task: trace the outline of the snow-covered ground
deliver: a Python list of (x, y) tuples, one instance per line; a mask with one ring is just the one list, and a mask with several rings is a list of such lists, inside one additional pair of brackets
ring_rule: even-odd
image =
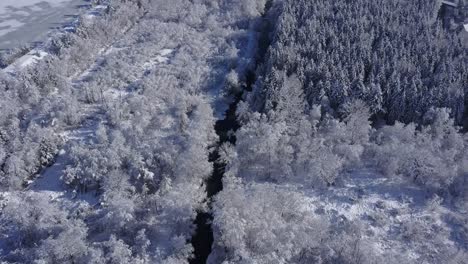
[(55, 28), (60, 28), (68, 22), (75, 20), (80, 8), (90, 3), (86, 0), (0, 0), (0, 49), (9, 49), (18, 47), (24, 45), (43, 41), (51, 30)]
[(18, 70), (22, 69), (35, 63), (38, 61), (42, 60), (42, 59), (49, 54), (39, 49), (34, 49), (29, 52), (16, 60), (2, 71), (9, 73), (13, 73)]
[(386, 256), (398, 256), (409, 261), (416, 261), (440, 255), (451, 250), (455, 251), (457, 244), (462, 247), (463, 241), (458, 240), (454, 235), (457, 229), (453, 225), (453, 219), (463, 218), (463, 215), (444, 203), (442, 198), (434, 194), (430, 194), (419, 187), (403, 179), (391, 179), (383, 176), (376, 171), (364, 169), (350, 172), (345, 178), (343, 186), (330, 189), (321, 194), (309, 191), (304, 191), (309, 198), (309, 203), (311, 211), (328, 218), (332, 223), (337, 225), (351, 223), (359, 225), (361, 233), (361, 243), (377, 255)]
[[(310, 232), (309, 236), (318, 241), (327, 237), (339, 237), (340, 232), (351, 234), (338, 241), (338, 250), (348, 243), (357, 243), (358, 247), (357, 253), (366, 255), (369, 259), (360, 263), (366, 263), (370, 259), (386, 261), (378, 263), (427, 263), (438, 263), (455, 257), (460, 248), (467, 248), (466, 239), (460, 231), (466, 227), (466, 212), (453, 207), (438, 196), (427, 191), (403, 178), (387, 178), (374, 169), (362, 168), (344, 173), (341, 184), (325, 189), (315, 189), (299, 184), (279, 184), (248, 182), (237, 184), (238, 180), (228, 181), (216, 204), (215, 219), (215, 245), (209, 263), (220, 263), (226, 259), (235, 260), (237, 254), (247, 258), (249, 263), (272, 263), (273, 258), (279, 261), (274, 263), (289, 263), (287, 251), (291, 248), (292, 256), (303, 246), (305, 251), (314, 243), (301, 238), (303, 232)], [(323, 240), (322, 245), (334, 247), (336, 242)], [(268, 241), (276, 241), (276, 245), (270, 245)], [(263, 252), (262, 244), (269, 249)], [(468, 263), (466, 262), (449, 262), (453, 263)]]

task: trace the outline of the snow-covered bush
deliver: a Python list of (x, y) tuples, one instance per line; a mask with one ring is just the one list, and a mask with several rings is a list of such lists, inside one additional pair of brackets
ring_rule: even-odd
[(221, 258), (231, 263), (247, 262), (262, 263), (287, 263), (294, 259), (299, 258), (307, 252), (320, 254), (328, 229), (328, 223), (326, 219), (316, 215), (307, 208), (302, 206), (305, 198), (300, 193), (279, 188), (277, 185), (268, 184), (254, 184), (244, 187), (231, 185), (220, 194), (214, 205), (215, 218), (214, 223), (216, 244), (214, 245), (218, 253), (225, 251), (225, 256), (219, 255), (213, 255), (211, 263), (219, 263)]
[(0, 67), (1, 69), (5, 68), (17, 59), (26, 54), (31, 50), (31, 48), (27, 46), (20, 46), (22, 47), (13, 48), (15, 49), (0, 52)]
[(362, 264), (381, 263), (398, 263), (397, 256), (391, 253), (385, 255), (374, 252), (372, 243), (364, 238), (364, 231), (359, 221), (353, 222), (345, 218), (335, 219), (331, 215), (317, 214), (306, 195), (290, 186), (267, 183), (251, 183), (231, 178), (224, 181), (225, 187), (217, 197), (213, 206), (214, 218), (215, 243), (213, 247), (213, 252), (207, 263), (219, 263), (223, 261), (227, 263), (348, 263)]
[(86, 192), (88, 190), (95, 190), (100, 187), (104, 178), (111, 172), (123, 168), (127, 159), (131, 156), (129, 147), (126, 144), (125, 138), (116, 130), (111, 136), (109, 141), (98, 142), (93, 146), (77, 145), (71, 148), (72, 165), (68, 166), (62, 178), (65, 184), (69, 185)]
[(56, 204), (51, 203), (49, 198), (36, 194), (11, 193), (0, 217), (1, 240), (4, 241), (2, 249), (5, 251), (0, 259), (12, 263), (68, 263), (74, 261), (78, 263), (85, 263), (90, 250), (87, 241), (86, 243), (87, 231), (86, 225), (81, 220), (72, 218)]
[(307, 114), (302, 110), (293, 110), (286, 106), (290, 96), (294, 97), (297, 105), (301, 105), (299, 91), (296, 95), (289, 93), (279, 96), (278, 109), (267, 114), (251, 113), (241, 113), (247, 120), (236, 134), (237, 140), (235, 148), (236, 154), (231, 157), (227, 157), (232, 174), (246, 179), (259, 181), (287, 182), (292, 181), (305, 183), (310, 186), (333, 185), (339, 174), (348, 166), (358, 166), (361, 162), (361, 157), (368, 144), (371, 131), (368, 108), (362, 101), (350, 102), (346, 108), (349, 113), (343, 113), (343, 122), (331, 117), (326, 114), (322, 115), (320, 106), (316, 106)]
[(430, 110), (427, 120), (431, 123), (416, 130), (415, 124), (404, 125), (398, 122), (392, 126), (387, 126), (377, 130), (372, 140), (372, 146), (369, 147), (368, 157), (388, 176), (401, 175), (411, 179), (430, 188), (441, 191), (447, 191), (449, 187), (459, 175), (466, 174), (466, 156), (466, 152), (468, 145), (466, 137), (459, 133), (454, 125), (453, 120), (449, 118), (449, 113), (447, 109)]
[[(9, 187), (13, 189), (18, 189), (24, 187), (31, 178), (43, 168), (50, 164), (54, 159), (59, 147), (62, 142), (59, 136), (53, 133), (52, 129), (42, 128), (34, 124), (29, 127), (26, 131), (22, 131), (18, 128), (10, 127), (15, 134), (2, 134), (4, 141), (5, 139), (4, 151), (10, 154), (4, 154), (3, 160), (0, 159), (1, 168), (0, 177), (0, 181), (4, 187)], [(22, 135), (22, 140), (15, 139), (18, 135)]]

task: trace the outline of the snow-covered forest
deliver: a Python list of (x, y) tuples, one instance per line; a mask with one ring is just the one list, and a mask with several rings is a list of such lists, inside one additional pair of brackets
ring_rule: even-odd
[(441, 0), (334, 0), (94, 0), (71, 27), (54, 33), (36, 49), (9, 51), (1, 56), (0, 87), (0, 263), (375, 263), (466, 263), (468, 252), (468, 47), (462, 23), (464, 0), (449, 13)]

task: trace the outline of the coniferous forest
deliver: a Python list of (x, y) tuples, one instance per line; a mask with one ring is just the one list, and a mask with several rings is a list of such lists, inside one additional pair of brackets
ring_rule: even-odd
[(468, 2), (432, 0), (316, 0), (91, 0), (80, 12), (72, 28), (52, 31), (40, 45), (2, 51), (0, 57), (0, 263), (319, 263), (327, 264), (422, 263), (463, 264), (468, 257), (468, 34), (463, 22), (468, 18)]

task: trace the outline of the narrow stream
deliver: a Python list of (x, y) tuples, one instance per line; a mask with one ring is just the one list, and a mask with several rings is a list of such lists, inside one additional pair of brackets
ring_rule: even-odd
[[(194, 251), (195, 257), (189, 261), (193, 264), (205, 263), (211, 252), (212, 245), (214, 240), (211, 225), (213, 218), (211, 212), (199, 212), (196, 218), (195, 223), (197, 227), (195, 235), (192, 238), (191, 242), (195, 250)], [(238, 104), (241, 98), (240, 94), (230, 106), (226, 113), (226, 118), (216, 122), (215, 129), (220, 139), (219, 146), (226, 142), (235, 143), (235, 136), (229, 136), (229, 131), (236, 131), (239, 127), (235, 114)], [(213, 162), (214, 169), (211, 177), (206, 182), (206, 187), (208, 199), (210, 199), (223, 189), (222, 178), (225, 171), (225, 164), (219, 161), (219, 152), (218, 147), (210, 154), (210, 162)]]
[[(207, 196), (209, 200), (223, 190), (223, 185), (222, 180), (225, 170), (225, 164), (219, 160), (219, 147), (227, 142), (234, 144), (236, 143), (235, 133), (240, 127), (236, 117), (236, 112), (238, 104), (242, 99), (243, 92), (236, 95), (235, 99), (230, 105), (225, 115), (225, 119), (216, 121), (215, 130), (219, 138), (218, 146), (210, 154), (209, 161), (213, 163), (214, 168), (212, 176), (206, 182)], [(196, 231), (192, 238), (191, 243), (194, 248), (194, 258), (188, 261), (192, 264), (202, 264), (206, 262), (211, 252), (214, 239), (211, 224), (213, 217), (211, 212), (198, 212), (195, 222)], [(269, 34), (271, 26), (265, 14), (262, 18), (262, 22), (259, 28), (260, 35), (256, 57), (256, 68), (263, 62), (270, 43), (269, 38)], [(252, 91), (252, 87), (256, 81), (256, 76), (254, 71), (248, 71), (246, 78), (246, 83), (243, 88), (242, 91)], [(266, 15), (271, 6), (271, 0), (266, 7)], [(211, 210), (211, 203), (208, 208)]]

